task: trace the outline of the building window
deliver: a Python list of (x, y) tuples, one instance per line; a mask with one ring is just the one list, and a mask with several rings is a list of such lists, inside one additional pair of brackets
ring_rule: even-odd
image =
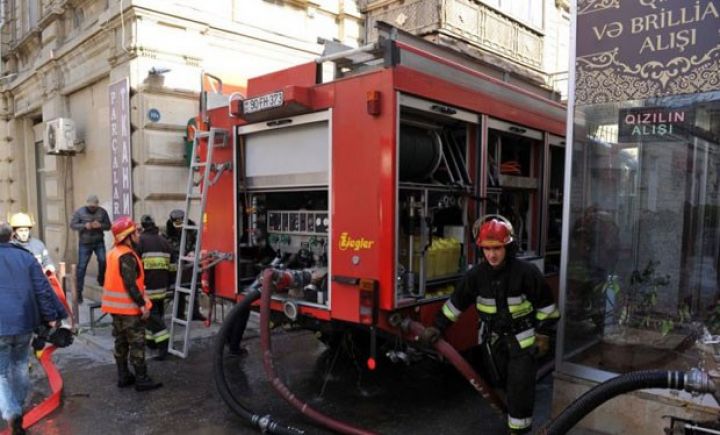
[(481, 0), (486, 4), (492, 6), (506, 14), (516, 19), (539, 29), (543, 29), (543, 11), (544, 1), (532, 0)]
[(40, 14), (40, 7), (39, 0), (30, 0), (27, 2), (28, 6), (27, 11), (28, 15), (27, 19), (28, 25), (28, 30), (29, 30), (36, 26), (38, 22)]

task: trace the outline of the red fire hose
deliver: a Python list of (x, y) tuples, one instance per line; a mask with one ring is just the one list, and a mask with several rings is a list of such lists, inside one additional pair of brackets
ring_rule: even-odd
[[(47, 376), (50, 385), (51, 393), (48, 397), (25, 414), (23, 418), (23, 427), (27, 429), (51, 413), (59, 407), (60, 403), (63, 386), (63, 381), (59, 371), (52, 361), (52, 354), (57, 348), (51, 344), (43, 350), (39, 360)], [(3, 431), (0, 435), (10, 435), (10, 430), (8, 429)]]
[(276, 271), (272, 269), (266, 269), (263, 273), (263, 283), (261, 301), (260, 319), (261, 333), (261, 345), (263, 356), (263, 361), (266, 374), (271, 384), (280, 395), (300, 412), (324, 426), (340, 433), (358, 435), (371, 435), (374, 433), (350, 425), (327, 416), (315, 410), (295, 396), (280, 379), (275, 372), (272, 357), (271, 344), (271, 340), (269, 328), (270, 318), (270, 305), (272, 293), (274, 285), (273, 280)]
[[(477, 373), (472, 367), (457, 351), (453, 346), (441, 338), (434, 345), (435, 349), (451, 362), (456, 368), (460, 372), (491, 406), (497, 412), (504, 414), (506, 406), (495, 392)], [(418, 322), (406, 318), (401, 325), (403, 330), (411, 334), (411, 338), (416, 339), (420, 336), (425, 328)]]

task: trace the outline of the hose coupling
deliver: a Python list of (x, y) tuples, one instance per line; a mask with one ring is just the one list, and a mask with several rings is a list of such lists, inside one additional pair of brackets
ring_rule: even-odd
[(397, 313), (392, 313), (388, 318), (388, 323), (393, 327), (401, 327), (401, 325), (403, 321), (403, 316), (399, 313), (395, 312)]
[(684, 386), (685, 391), (693, 393), (716, 393), (716, 386), (714, 382), (707, 373), (697, 368), (694, 368), (685, 373)]
[(260, 415), (254, 415), (253, 418), (253, 424), (258, 425), (256, 426), (260, 429), (261, 433), (266, 433), (268, 429), (268, 428), (272, 422), (270, 415), (258, 416)]

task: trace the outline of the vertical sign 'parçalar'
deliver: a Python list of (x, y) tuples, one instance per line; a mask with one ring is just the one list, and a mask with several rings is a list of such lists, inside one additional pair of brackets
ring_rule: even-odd
[(112, 211), (113, 219), (122, 216), (132, 216), (132, 181), (130, 124), (129, 99), (129, 79), (125, 78), (109, 85), (109, 103), (110, 121), (109, 125), (110, 135), (112, 190)]

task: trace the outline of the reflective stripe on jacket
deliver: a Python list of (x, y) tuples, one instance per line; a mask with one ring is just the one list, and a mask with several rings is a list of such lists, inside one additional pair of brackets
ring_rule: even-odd
[(107, 257), (107, 267), (105, 277), (102, 299), (102, 311), (106, 313), (128, 315), (142, 315), (141, 309), (130, 297), (125, 287), (121, 273), (120, 258), (126, 254), (132, 254), (136, 259), (139, 271), (136, 281), (137, 287), (143, 296), (145, 295), (144, 276), (141, 260), (131, 247), (121, 243), (108, 252)]
[(170, 260), (170, 254), (162, 252), (144, 252), (142, 255), (143, 266), (145, 271), (152, 270), (169, 270)]
[(555, 303), (543, 307), (536, 310), (536, 319), (539, 321), (552, 320), (560, 318), (560, 313)]
[(510, 257), (505, 264), (497, 269), (484, 262), (467, 272), (436, 318), (436, 324), (441, 330), (457, 321), (463, 311), (474, 303), (481, 320), (486, 323), (490, 332), (508, 336), (514, 336), (522, 349), (529, 348), (535, 344), (535, 325), (540, 321), (559, 319), (559, 313), (553, 299), (552, 292), (539, 270), (532, 264)]
[(159, 331), (154, 333), (146, 328), (145, 333), (145, 340), (149, 342), (153, 342), (159, 344), (169, 340), (170, 337), (168, 329), (163, 329)]
[(162, 288), (160, 289), (146, 289), (145, 293), (147, 297), (151, 300), (155, 301), (156, 300), (161, 300), (161, 301), (165, 299), (167, 295), (167, 290), (166, 288)]

